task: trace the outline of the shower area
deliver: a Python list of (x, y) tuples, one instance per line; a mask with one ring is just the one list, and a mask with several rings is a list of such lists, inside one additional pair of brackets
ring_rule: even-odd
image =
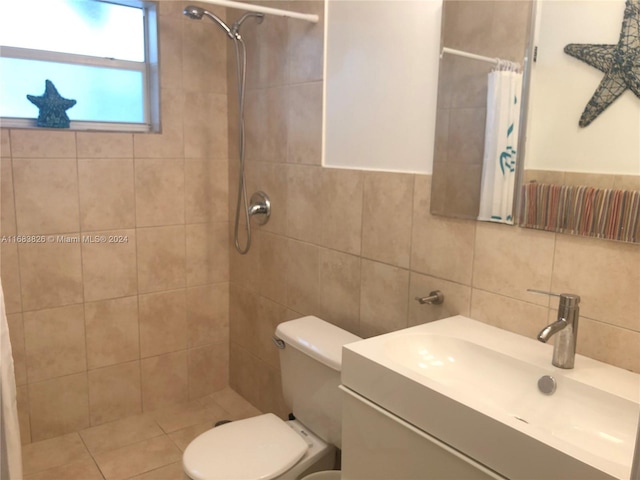
[[(287, 414), (281, 398), (277, 355), (269, 344), (275, 324), (307, 312), (287, 305), (286, 288), (278, 278), (287, 267), (280, 244), (287, 232), (288, 182), (299, 164), (320, 165), (322, 66), (322, 20), (317, 24), (274, 16), (261, 16), (196, 2), (158, 2), (157, 13), (159, 39), (162, 131), (158, 134), (9, 129), (1, 128), (1, 235), (43, 235), (56, 240), (41, 244), (1, 243), (1, 274), (15, 368), (21, 439), (23, 446), (88, 430), (135, 415), (200, 402), (230, 386), (260, 410)], [(278, 2), (279, 7), (322, 16), (322, 1)], [(64, 240), (90, 234), (123, 239), (117, 243), (93, 244)], [(255, 294), (264, 281), (268, 293)], [(270, 216), (265, 215), (269, 201), (274, 208)]]

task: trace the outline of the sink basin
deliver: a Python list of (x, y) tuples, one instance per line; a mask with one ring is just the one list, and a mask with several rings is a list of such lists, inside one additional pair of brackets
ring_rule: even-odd
[[(639, 412), (640, 376), (577, 354), (575, 369), (565, 370), (551, 366), (552, 347), (530, 339), (460, 316), (451, 318), (369, 339), (346, 346), (343, 355), (343, 384), (508, 478), (629, 478)], [(552, 394), (541, 393), (537, 380), (546, 375), (555, 378), (556, 388)]]

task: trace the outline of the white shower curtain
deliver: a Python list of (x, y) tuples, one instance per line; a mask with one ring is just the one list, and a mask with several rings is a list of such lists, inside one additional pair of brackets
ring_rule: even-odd
[(22, 462), (20, 433), (17, 410), (15, 377), (13, 360), (3, 294), (1, 282), (0, 283), (0, 480), (14, 480), (22, 478)]
[(517, 149), (522, 81), (522, 74), (514, 70), (513, 64), (507, 63), (489, 74), (488, 85), (484, 159), (483, 164), (480, 207), (478, 219), (500, 223), (513, 224), (513, 201)]

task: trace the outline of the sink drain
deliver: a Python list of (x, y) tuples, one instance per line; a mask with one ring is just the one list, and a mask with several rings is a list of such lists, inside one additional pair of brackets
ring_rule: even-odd
[(538, 380), (537, 384), (540, 391), (541, 392), (546, 395), (552, 395), (556, 391), (557, 385), (555, 378), (549, 375), (544, 375)]

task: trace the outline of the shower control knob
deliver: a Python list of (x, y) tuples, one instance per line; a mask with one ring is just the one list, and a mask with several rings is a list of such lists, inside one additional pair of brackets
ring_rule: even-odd
[(248, 213), (249, 217), (255, 217), (258, 224), (263, 225), (267, 223), (270, 217), (271, 209), (271, 205), (270, 200), (267, 194), (261, 191), (258, 191), (253, 194), (250, 199), (250, 204), (248, 208)]

